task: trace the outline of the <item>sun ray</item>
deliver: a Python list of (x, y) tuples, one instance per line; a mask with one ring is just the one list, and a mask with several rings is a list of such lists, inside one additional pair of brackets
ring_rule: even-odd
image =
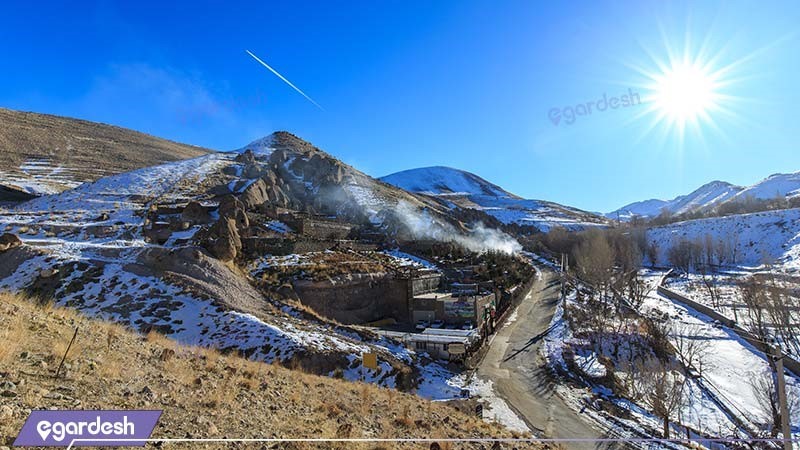
[(736, 86), (749, 78), (747, 74), (742, 74), (740, 69), (766, 49), (762, 48), (731, 62), (725, 46), (721, 48), (715, 47), (710, 30), (701, 36), (695, 36), (686, 29), (677, 41), (668, 37), (676, 35), (666, 33), (662, 24), (657, 25), (662, 39), (660, 51), (656, 51), (650, 46), (639, 44), (644, 54), (642, 60), (624, 64), (639, 78), (631, 85), (642, 91), (643, 108), (631, 121), (645, 121), (639, 133), (644, 137), (650, 135), (662, 142), (669, 140), (675, 143), (678, 151), (683, 153), (686, 140), (691, 139), (701, 145), (709, 143), (704, 133), (724, 134), (726, 122), (743, 120), (736, 109), (744, 100), (732, 93)]

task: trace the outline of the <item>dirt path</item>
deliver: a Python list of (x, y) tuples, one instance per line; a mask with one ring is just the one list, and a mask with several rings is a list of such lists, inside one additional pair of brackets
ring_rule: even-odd
[[(505, 325), (494, 337), (487, 353), (477, 370), (477, 377), (492, 380), (496, 392), (525, 420), (538, 436), (549, 438), (578, 439), (594, 439), (609, 437), (605, 432), (570, 408), (554, 391), (554, 382), (548, 374), (545, 358), (539, 352), (544, 336), (548, 333), (559, 295), (559, 280), (551, 270), (539, 269), (541, 275), (516, 311), (516, 320)], [(609, 444), (584, 442), (568, 442), (563, 445), (571, 449), (610, 448)]]

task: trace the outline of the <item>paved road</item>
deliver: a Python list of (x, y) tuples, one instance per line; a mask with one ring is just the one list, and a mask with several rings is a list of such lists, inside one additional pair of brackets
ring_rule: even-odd
[[(516, 320), (505, 325), (495, 336), (486, 355), (477, 370), (477, 377), (492, 380), (497, 395), (504, 399), (528, 424), (538, 437), (592, 439), (609, 437), (593, 423), (589, 423), (564, 403), (553, 390), (554, 382), (548, 374), (545, 360), (539, 351), (544, 337), (547, 333), (558, 301), (559, 291), (559, 280), (551, 270), (540, 269), (541, 274), (528, 295), (518, 308)], [(574, 442), (564, 444), (568, 449), (610, 448), (608, 444)]]

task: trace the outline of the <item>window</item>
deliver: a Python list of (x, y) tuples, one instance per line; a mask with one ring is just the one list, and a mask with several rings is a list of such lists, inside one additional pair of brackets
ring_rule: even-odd
[(427, 343), (425, 342), (416, 342), (416, 349), (419, 350), (426, 350), (427, 348)]

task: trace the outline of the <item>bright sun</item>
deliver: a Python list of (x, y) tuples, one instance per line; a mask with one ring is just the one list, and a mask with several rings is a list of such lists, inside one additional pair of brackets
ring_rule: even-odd
[(654, 76), (653, 93), (652, 99), (655, 107), (663, 113), (670, 122), (679, 125), (684, 125), (688, 122), (696, 122), (699, 118), (708, 116), (709, 111), (716, 107), (717, 96), (715, 82), (712, 76), (700, 66), (683, 63), (679, 63), (667, 69), (661, 74)]
[(741, 99), (731, 93), (737, 82), (736, 72), (747, 61), (748, 57), (723, 64), (724, 54), (712, 51), (705, 43), (699, 48), (693, 49), (687, 40), (681, 48), (665, 40), (663, 54), (644, 48), (649, 60), (641, 61), (637, 64), (628, 64), (640, 77), (632, 86), (642, 90), (643, 107), (632, 120), (645, 119), (646, 123), (641, 129), (642, 137), (653, 133), (661, 137), (662, 142), (675, 141), (682, 148), (690, 134), (704, 142), (705, 131), (724, 133), (720, 123), (740, 118), (735, 110)]

